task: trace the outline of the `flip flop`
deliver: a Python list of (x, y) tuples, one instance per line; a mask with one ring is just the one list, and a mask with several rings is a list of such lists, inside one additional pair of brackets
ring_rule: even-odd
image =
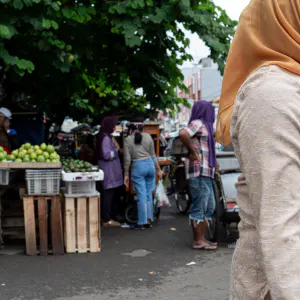
[(193, 246), (193, 250), (197, 250), (208, 251), (215, 251), (217, 250), (217, 246), (215, 246), (210, 243), (209, 243), (207, 244), (206, 244), (200, 247), (197, 247)]
[(212, 246), (218, 246), (218, 243), (217, 242), (213, 242), (209, 241), (208, 243)]

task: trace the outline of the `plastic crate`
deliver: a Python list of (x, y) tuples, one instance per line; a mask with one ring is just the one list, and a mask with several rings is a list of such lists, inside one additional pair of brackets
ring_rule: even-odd
[(102, 170), (97, 171), (99, 172), (87, 172), (83, 173), (81, 172), (71, 173), (67, 173), (64, 171), (62, 171), (62, 180), (66, 182), (81, 181), (79, 182), (88, 181), (102, 181), (104, 178), (104, 174)]
[(58, 195), (60, 191), (60, 189), (61, 169), (40, 169), (32, 170), (28, 169), (26, 171), (27, 191), (28, 195)]
[(68, 197), (91, 197), (99, 194), (96, 189), (96, 181), (85, 181), (81, 182), (76, 181), (72, 182), (65, 182), (65, 190), (64, 188), (65, 196)]
[(8, 169), (0, 169), (0, 185), (8, 185), (9, 183), (9, 178), (10, 170)]

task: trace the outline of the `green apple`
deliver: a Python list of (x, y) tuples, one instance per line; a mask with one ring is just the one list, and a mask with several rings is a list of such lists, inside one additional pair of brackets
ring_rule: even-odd
[(22, 151), (18, 153), (18, 157), (19, 159), (23, 159), (25, 156), (24, 152)]
[(31, 160), (29, 156), (25, 156), (23, 160), (23, 162), (30, 162)]
[(48, 145), (46, 151), (49, 153), (53, 153), (55, 151), (54, 146), (50, 145)]
[(44, 152), (43, 155), (45, 158), (46, 159), (47, 159), (51, 156), (50, 155), (48, 152)]
[(14, 152), (13, 150), (11, 154), (15, 156), (16, 158), (18, 155), (18, 150), (14, 150)]
[(24, 146), (25, 149), (28, 150), (32, 148), (30, 147), (32, 147), (30, 143), (26, 143)]
[(37, 154), (33, 152), (33, 153), (30, 154), (30, 159), (32, 160), (36, 160), (37, 156)]
[(5, 154), (3, 153), (5, 152), (0, 152), (0, 161), (1, 161), (6, 158)]
[(47, 147), (48, 146), (44, 143), (40, 145), (40, 150), (41, 148), (44, 152), (45, 151)]
[(38, 156), (43, 155), (43, 151), (40, 149), (36, 150), (35, 152)]
[(37, 157), (37, 162), (45, 162), (45, 160), (44, 156), (40, 155)]
[(7, 158), (9, 161), (14, 161), (15, 160), (15, 156), (11, 154), (12, 155), (8, 155)]

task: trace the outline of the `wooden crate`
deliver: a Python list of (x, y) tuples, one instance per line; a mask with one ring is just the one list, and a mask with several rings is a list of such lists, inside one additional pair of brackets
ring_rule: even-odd
[[(23, 197), (24, 214), (26, 249), (26, 253), (29, 255), (48, 255), (48, 253), (52, 253), (55, 255), (61, 255), (64, 253), (61, 208), (61, 200), (59, 195), (51, 196), (26, 196)], [(49, 225), (51, 230), (48, 230), (48, 223)], [(37, 218), (38, 222), (35, 222)], [(51, 240), (49, 239), (51, 235)]]
[(92, 196), (94, 197), (64, 198), (64, 225), (65, 243), (66, 253), (76, 253), (99, 252), (101, 251), (101, 239), (100, 216), (100, 196)]

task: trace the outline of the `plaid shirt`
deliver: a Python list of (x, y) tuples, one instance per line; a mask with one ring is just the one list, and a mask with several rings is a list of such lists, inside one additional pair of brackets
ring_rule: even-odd
[(200, 161), (196, 161), (192, 162), (188, 159), (185, 160), (186, 178), (192, 178), (202, 176), (214, 178), (215, 168), (211, 168), (209, 165), (209, 153), (208, 136), (208, 132), (206, 127), (201, 120), (195, 120), (190, 123), (185, 129), (193, 140), (193, 144), (200, 157)]

